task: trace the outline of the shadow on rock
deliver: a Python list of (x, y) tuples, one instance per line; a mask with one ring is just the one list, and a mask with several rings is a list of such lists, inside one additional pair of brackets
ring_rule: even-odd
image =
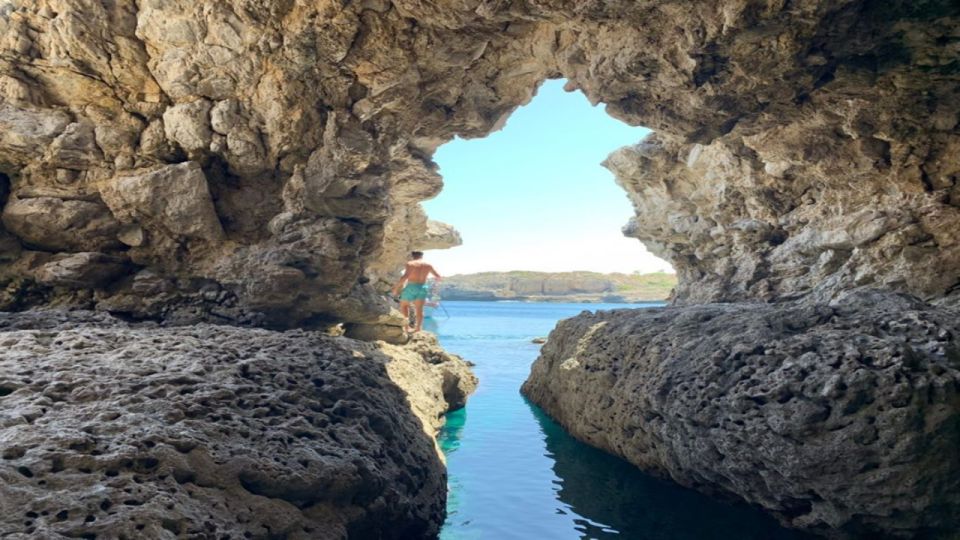
[(783, 529), (773, 518), (756, 509), (740, 504), (729, 504), (711, 499), (699, 493), (646, 475), (629, 463), (578, 441), (568, 434), (538, 407), (528, 403), (544, 434), (547, 450), (556, 462), (553, 469), (560, 480), (557, 498), (586, 519), (575, 520), (583, 539), (626, 538), (641, 540), (808, 540), (814, 538), (799, 532)]
[(446, 474), (432, 437), (411, 408), (406, 391), (393, 382), (386, 371), (393, 359), (372, 345), (303, 331), (280, 332), (205, 325), (168, 328), (149, 325), (130, 325), (104, 316), (24, 313), (0, 315), (0, 452), (0, 531), (38, 538), (158, 538), (162, 537), (331, 539), (340, 538), (429, 538), (436, 534), (445, 514)]

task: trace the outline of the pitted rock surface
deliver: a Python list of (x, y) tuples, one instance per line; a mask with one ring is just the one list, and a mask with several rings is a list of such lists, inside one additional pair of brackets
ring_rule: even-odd
[[(446, 408), (460, 405), (476, 383), (461, 360), (443, 354), (429, 339), (416, 341), (415, 348), (388, 347), (301, 331), (283, 333), (209, 325), (166, 327), (127, 324), (101, 315), (54, 312), (0, 315), (0, 528), (6, 536), (25, 538), (347, 538), (422, 538), (435, 534), (443, 517), (446, 493), (445, 472), (432, 437)], [(390, 378), (393, 371), (405, 372), (398, 385)], [(458, 396), (459, 402), (447, 404), (446, 395)]]
[[(0, 203), (4, 204), (0, 279), (12, 288), (0, 297), (0, 309), (73, 302), (138, 318), (167, 319), (191, 312), (194, 319), (287, 327), (320, 322), (401, 326), (383, 297), (408, 250), (439, 245), (419, 202), (437, 195), (443, 184), (431, 155), (454, 136), (480, 137), (500, 128), (514, 109), (530, 100), (542, 80), (562, 77), (618, 119), (657, 130), (651, 138), (615, 153), (607, 162), (638, 210), (625, 231), (674, 264), (680, 275), (677, 303), (787, 299), (808, 295), (821, 302), (859, 285), (905, 291), (931, 301), (957, 294), (960, 283), (960, 157), (960, 74), (957, 67), (960, 8), (951, 0), (802, 0), (488, 1), (426, 2), (418, 0), (347, 2), (292, 0), (283, 2), (160, 0), (99, 3), (88, 0), (2, 0), (0, 12)], [(116, 257), (127, 250), (132, 264), (108, 285), (38, 282), (36, 259), (50, 253), (99, 252)], [(141, 272), (177, 282), (160, 292), (132, 294)], [(207, 299), (200, 288), (223, 289), (221, 300)], [(444, 232), (439, 246), (456, 239)]]
[[(282, 327), (337, 325), (368, 339), (396, 337), (403, 320), (383, 297), (408, 250), (436, 245), (420, 202), (438, 194), (443, 183), (432, 157), (439, 146), (455, 137), (481, 137), (501, 127), (546, 78), (562, 78), (619, 120), (656, 130), (649, 139), (616, 152), (606, 161), (637, 210), (625, 231), (678, 269), (677, 305), (725, 301), (801, 302), (816, 307), (863, 286), (908, 293), (945, 307), (960, 303), (960, 7), (953, 0), (557, 0), (364, 1), (0, 0), (0, 310), (76, 306), (171, 324), (205, 322)], [(747, 486), (799, 527), (820, 523), (911, 530), (930, 507), (954, 508), (949, 489), (927, 496), (897, 472), (949, 466), (907, 447), (897, 468), (882, 460), (873, 474), (854, 451), (782, 482), (777, 472)], [(799, 305), (717, 307), (716, 336), (732, 336), (740, 323), (803, 319)], [(803, 466), (804, 448), (820, 448), (820, 431), (792, 432), (793, 416), (776, 425), (801, 438), (749, 470), (788, 472)], [(825, 357), (862, 344), (847, 338), (860, 330), (810, 324), (810, 330), (777, 339), (807, 343)], [(827, 489), (869, 474), (903, 479), (896, 503), (884, 498), (884, 480), (840, 494)], [(943, 441), (931, 409), (918, 412), (927, 423), (902, 430), (904, 440)], [(899, 351), (898, 338), (862, 316), (877, 351)], [(667, 361), (626, 335), (622, 355)], [(663, 410), (663, 433), (682, 433), (688, 420)], [(419, 524), (440, 510), (432, 498), (409, 515)], [(213, 385), (232, 385), (236, 376), (215, 362)], [(756, 410), (784, 410), (807, 401), (797, 398), (784, 404), (756, 404)], [(725, 450), (745, 455), (755, 439), (745, 437)], [(93, 412), (65, 411), (61, 424), (71, 415), (93, 425)], [(547, 346), (559, 351), (563, 331), (580, 332), (569, 322)], [(878, 375), (877, 397), (899, 385)], [(877, 513), (900, 504), (916, 505), (885, 519)], [(937, 365), (935, 353), (916, 353), (921, 365)], [(742, 494), (731, 473), (721, 487)], [(630, 326), (631, 315), (611, 315), (611, 321)], [(940, 311), (918, 307), (905, 310), (937, 317)], [(903, 330), (908, 337), (928, 327), (920, 323)], [(218, 330), (223, 340), (249, 331)], [(32, 526), (53, 527), (40, 512)], [(372, 391), (369, 408), (388, 399)], [(147, 363), (148, 342), (134, 356)], [(278, 513), (254, 512), (256, 519), (271, 520)], [(927, 483), (938, 490), (954, 476)], [(754, 341), (774, 338), (754, 328)], [(6, 475), (25, 486), (25, 474)], [(443, 231), (441, 246), (457, 239)], [(679, 330), (655, 325), (668, 337)]]
[(522, 391), (579, 439), (618, 455), (645, 470), (710, 493), (732, 493), (779, 516), (786, 525), (835, 536), (863, 538), (953, 538), (960, 527), (960, 463), (955, 457), (960, 437), (960, 312), (931, 306), (909, 297), (876, 292), (857, 292), (830, 305), (794, 303), (779, 306), (728, 304), (586, 313), (561, 322), (549, 337)]

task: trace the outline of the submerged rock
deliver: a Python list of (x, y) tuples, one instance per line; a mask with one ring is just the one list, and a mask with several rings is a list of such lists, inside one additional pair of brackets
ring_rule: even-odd
[(855, 292), (832, 304), (715, 304), (691, 307), (585, 313), (561, 322), (550, 336), (521, 391), (579, 439), (620, 456), (643, 469), (705, 492), (732, 494), (775, 513), (785, 525), (835, 535), (866, 538), (879, 536), (948, 538), (960, 528), (960, 462), (952, 458), (960, 444), (960, 311), (933, 307), (910, 297), (878, 292)]
[(447, 476), (432, 437), (447, 409), (461, 406), (476, 383), (463, 360), (443, 354), (432, 340), (420, 339), (408, 348), (366, 343), (298, 330), (286, 333), (208, 325), (173, 327), (127, 324), (104, 316), (47, 312), (0, 316), (0, 530), (33, 538), (163, 538), (176, 536), (190, 538), (425, 538), (436, 534), (444, 515)]

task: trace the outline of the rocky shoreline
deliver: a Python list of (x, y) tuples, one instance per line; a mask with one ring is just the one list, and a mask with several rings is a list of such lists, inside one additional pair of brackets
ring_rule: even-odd
[(446, 473), (434, 437), (447, 410), (461, 407), (477, 383), (464, 360), (444, 353), (430, 336), (418, 337), (406, 346), (362, 342), (305, 331), (280, 332), (204, 324), (178, 327), (126, 323), (102, 314), (50, 311), (0, 315), (0, 531), (17, 538), (281, 538), (298, 539), (387, 538), (429, 538), (436, 535), (445, 515)]
[[(0, 0), (0, 311), (87, 309), (157, 324), (144, 327), (102, 318), (75, 320), (50, 312), (3, 317), (21, 329), (3, 332), (3, 524), (22, 535), (165, 537), (178, 534), (270, 537), (430, 535), (442, 516), (443, 468), (422, 418), (438, 415), (443, 378), (394, 369), (432, 397), (406, 403), (386, 348), (304, 332), (286, 334), (247, 328), (343, 328), (349, 336), (400, 341), (403, 319), (386, 296), (408, 251), (454, 245), (462, 240), (451, 227), (429, 222), (421, 203), (439, 194), (443, 181), (433, 155), (447, 141), (492, 134), (550, 78), (560, 78), (618, 120), (655, 131), (642, 141), (615, 151), (605, 162), (636, 210), (624, 230), (678, 272), (670, 310), (583, 316), (553, 332), (527, 391), (582, 438), (690, 485), (715, 487), (763, 505), (794, 526), (849, 534), (930, 535), (948, 526), (941, 513), (956, 510), (956, 402), (951, 384), (960, 280), (960, 6), (952, 0), (908, 0), (390, 1)], [(865, 287), (888, 291), (865, 305), (849, 293)]]
[(546, 343), (521, 391), (578, 439), (622, 457), (646, 471), (711, 494), (732, 495), (774, 513), (784, 525), (832, 537), (853, 538), (955, 538), (960, 526), (960, 462), (952, 458), (960, 444), (960, 311), (935, 307), (905, 295), (861, 290), (829, 304), (724, 304), (586, 313), (561, 322)]
[(676, 276), (667, 273), (635, 274), (584, 272), (548, 272), (515, 271), (511, 272), (488, 272), (450, 276), (443, 281), (440, 288), (441, 297), (445, 300), (597, 303), (632, 303), (667, 300), (676, 282)]
[(504, 297), (498, 296), (494, 293), (485, 291), (475, 293), (459, 291), (443, 295), (443, 300), (462, 301), (518, 302), (549, 303), (573, 303), (594, 304), (598, 303), (621, 304), (633, 304), (651, 302), (664, 302), (665, 298), (637, 298), (616, 294), (597, 295), (593, 294), (547, 295)]

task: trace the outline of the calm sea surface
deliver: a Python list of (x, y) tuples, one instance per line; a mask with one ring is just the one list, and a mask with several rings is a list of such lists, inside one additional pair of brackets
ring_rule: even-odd
[(754, 509), (714, 501), (695, 492), (649, 477), (625, 462), (574, 440), (537, 408), (518, 393), (540, 348), (529, 340), (548, 335), (558, 320), (576, 315), (582, 311), (646, 306), (449, 301), (425, 326), (439, 334), (443, 347), (474, 362), (480, 385), (465, 409), (449, 414), (439, 440), (447, 457), (449, 474), (448, 517), (441, 534), (441, 540), (561, 540), (565, 539), (710, 540), (798, 540), (806, 537), (781, 529), (773, 519)]

